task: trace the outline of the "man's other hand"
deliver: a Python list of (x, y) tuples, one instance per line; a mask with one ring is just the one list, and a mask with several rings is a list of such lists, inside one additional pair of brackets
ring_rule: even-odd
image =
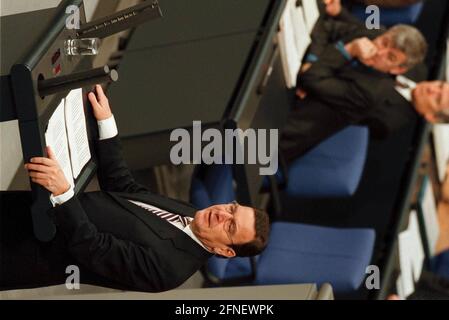
[(106, 96), (103, 91), (102, 87), (100, 85), (96, 85), (95, 87), (96, 91), (96, 96), (94, 92), (89, 93), (88, 97), (91, 104), (93, 108), (93, 112), (96, 119), (98, 121), (106, 120), (112, 116), (112, 114), (107, 97)]
[(312, 67), (312, 63), (308, 62), (304, 63), (303, 63), (300, 69), (300, 72), (301, 74), (306, 72)]
[(54, 196), (58, 196), (66, 192), (70, 189), (70, 185), (67, 180), (62, 170), (59, 165), (53, 152), (50, 147), (47, 147), (48, 158), (42, 157), (37, 157), (30, 159), (31, 163), (25, 164), (25, 168), (29, 171), (29, 175), (32, 181), (42, 186), (52, 193)]
[(334, 17), (338, 16), (341, 12), (342, 9), (341, 0), (324, 0), (325, 8), (327, 15)]
[(367, 65), (370, 65), (370, 60), (376, 55), (378, 50), (376, 46), (370, 39), (365, 37), (356, 39), (349, 43), (345, 45), (345, 48), (352, 57), (357, 59), (361, 62)]

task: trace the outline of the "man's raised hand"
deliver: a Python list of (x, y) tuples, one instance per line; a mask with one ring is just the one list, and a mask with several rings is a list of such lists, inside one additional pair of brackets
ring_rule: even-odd
[(358, 38), (347, 44), (346, 44), (345, 48), (351, 56), (358, 59), (358, 60), (366, 65), (371, 65), (370, 59), (377, 55), (378, 50), (376, 46), (370, 39), (364, 37), (362, 38)]
[(88, 94), (88, 97), (91, 104), (93, 108), (93, 112), (95, 117), (98, 121), (105, 120), (111, 117), (112, 115), (108, 100), (106, 96), (103, 91), (102, 87), (100, 85), (96, 85), (95, 88), (97, 94), (96, 95), (92, 92)]

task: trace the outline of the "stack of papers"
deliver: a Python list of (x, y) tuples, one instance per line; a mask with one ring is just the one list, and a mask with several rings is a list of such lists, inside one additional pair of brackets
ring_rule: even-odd
[(438, 171), (438, 175), (441, 182), (443, 182), (446, 174), (446, 171), (449, 160), (449, 124), (436, 124), (433, 128), (433, 138), (435, 154), (437, 167)]
[(429, 246), (428, 251), (431, 257), (435, 254), (436, 245), (439, 237), (440, 231), (436, 203), (434, 194), (433, 189), (428, 177), (427, 176), (425, 180), (424, 180), (420, 196), (419, 207), (423, 218), (427, 241)]
[(66, 178), (73, 187), (74, 181), (79, 175), (85, 165), (87, 164), (91, 157), (88, 140), (87, 130), (83, 104), (82, 89), (77, 89), (71, 91), (66, 98), (62, 100), (51, 117), (48, 124), (45, 136), (47, 146), (51, 147)]
[(412, 211), (410, 215), (408, 228), (399, 234), (399, 257), (401, 273), (397, 281), (396, 285), (399, 296), (404, 299), (413, 293), (415, 289), (414, 285), (419, 279), (421, 275), (424, 258), (425, 257), (419, 229), (418, 217), (416, 211)]
[(292, 88), (296, 86), (296, 80), (301, 64), (304, 55), (311, 42), (311, 40), (302, 12), (301, 7), (296, 7), (296, 0), (289, 0), (280, 20), (280, 31), (278, 34), (278, 40), (286, 85), (288, 88)]
[(311, 33), (320, 15), (319, 10), (317, 3), (317, 0), (303, 0), (302, 3), (305, 20), (309, 34)]

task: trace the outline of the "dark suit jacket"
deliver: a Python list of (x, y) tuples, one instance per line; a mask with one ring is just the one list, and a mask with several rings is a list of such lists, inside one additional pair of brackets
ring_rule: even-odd
[(366, 37), (370, 39), (373, 39), (387, 30), (383, 27), (370, 30), (357, 18), (350, 13), (347, 9), (343, 8), (340, 14), (335, 17), (331, 17), (325, 14), (321, 15), (314, 28), (311, 34), (311, 39), (312, 41), (308, 49), (308, 53), (311, 53), (317, 56), (320, 56), (327, 45), (336, 42), (340, 40), (346, 43), (354, 39), (362, 37)]
[[(314, 42), (309, 50), (320, 58), (307, 72), (298, 75), (298, 86), (307, 92), (307, 98), (297, 102), (290, 115), (288, 122), (284, 128), (280, 145), (285, 158), (290, 161), (302, 155), (320, 142), (348, 125), (369, 125), (371, 135), (379, 138), (383, 138), (410, 122), (416, 120), (417, 116), (411, 104), (395, 90), (395, 77), (375, 70), (360, 64), (353, 66), (334, 45), (339, 39), (346, 43), (356, 38), (365, 36), (371, 39), (381, 34), (382, 30), (369, 30), (357, 23), (350, 22), (350, 18), (338, 19), (321, 18), (314, 30)], [(417, 82), (426, 78), (426, 71), (424, 66), (419, 66), (408, 76)]]
[[(21, 283), (21, 287), (36, 286), (39, 281), (44, 281), (47, 285), (60, 282), (68, 263), (81, 267), (81, 282), (122, 289), (156, 292), (172, 289), (180, 285), (201, 267), (211, 255), (203, 248), (183, 232), (166, 221), (131, 203), (127, 199), (142, 201), (177, 214), (192, 216), (197, 210), (188, 204), (150, 193), (145, 187), (135, 182), (121, 155), (119, 139), (113, 138), (97, 142), (99, 165), (98, 177), (102, 191), (84, 194), (74, 197), (65, 203), (50, 210), (50, 214), (57, 225), (57, 237), (49, 244), (37, 244), (40, 265), (36, 266), (36, 273), (41, 276), (33, 283)], [(6, 280), (8, 275), (2, 274), (1, 279)], [(9, 288), (14, 285), (8, 281)], [(26, 268), (33, 270), (32, 265)]]

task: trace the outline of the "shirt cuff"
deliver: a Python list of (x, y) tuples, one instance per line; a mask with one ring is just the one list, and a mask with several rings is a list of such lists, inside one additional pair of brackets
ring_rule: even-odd
[(354, 59), (353, 58), (345, 48), (345, 46), (343, 42), (342, 41), (338, 41), (336, 44), (336, 47), (339, 52), (344, 56), (346, 60), (350, 61)]
[(113, 114), (110, 118), (103, 120), (101, 120), (97, 121), (98, 126), (99, 130), (99, 140), (103, 140), (108, 139), (115, 137), (118, 133), (118, 132), (115, 120)]
[(74, 195), (74, 191), (73, 187), (70, 187), (70, 189), (64, 193), (60, 195), (56, 196), (50, 195), (50, 200), (54, 208), (57, 205), (61, 205), (72, 198)]

